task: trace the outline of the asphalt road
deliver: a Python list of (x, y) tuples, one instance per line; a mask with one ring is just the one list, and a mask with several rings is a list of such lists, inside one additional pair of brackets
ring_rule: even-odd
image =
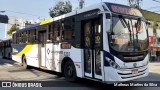
[[(51, 90), (49, 89), (56, 90), (107, 90), (112, 88), (117, 89), (117, 88), (120, 89), (120, 88), (124, 90), (136, 90), (134, 89), (140, 90), (144, 89), (147, 90), (151, 89), (153, 90), (159, 88), (160, 88), (160, 87), (112, 87), (114, 86), (113, 84), (109, 85), (107, 84), (103, 84), (99, 82), (83, 79), (77, 80), (79, 81), (72, 83), (74, 82), (69, 82), (64, 79), (63, 75), (60, 74), (52, 71), (45, 71), (37, 68), (31, 67), (29, 68), (31, 69), (23, 69), (23, 68), (20, 64), (13, 61), (9, 60), (0, 59), (0, 81), (10, 81), (14, 82), (15, 81), (48, 81), (48, 83), (47, 82), (43, 82), (43, 84), (47, 85), (47, 84), (51, 85), (53, 87), (37, 88), (31, 88), (37, 90), (37, 89), (42, 90), (40, 89)], [(139, 79), (133, 81), (146, 81), (144, 82), (151, 81), (159, 81), (160, 84), (160, 63), (150, 63), (149, 71), (150, 71), (149, 75), (146, 77)], [(19, 88), (15, 88), (13, 89), (18, 89), (22, 90)], [(0, 89), (4, 89), (5, 88), (0, 88)]]

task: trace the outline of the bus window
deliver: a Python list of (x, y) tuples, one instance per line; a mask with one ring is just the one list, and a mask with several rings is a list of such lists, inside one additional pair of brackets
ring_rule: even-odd
[(51, 23), (48, 27), (48, 36), (47, 43), (52, 43), (53, 34), (52, 30), (53, 32), (52, 27)]
[(30, 40), (30, 35), (31, 37), (30, 33), (31, 35), (30, 30), (28, 30), (28, 43), (32, 42)]
[(53, 27), (54, 39), (55, 43), (56, 42), (60, 40), (60, 29), (59, 22), (55, 22)]
[(22, 43), (26, 43), (26, 30), (23, 34), (22, 39)]
[(73, 32), (71, 31), (64, 31), (62, 32), (63, 34), (63, 40), (72, 40), (72, 36)]
[(18, 42), (18, 33), (15, 34), (16, 38), (16, 45)]
[(15, 35), (17, 34), (13, 34), (13, 39), (12, 37), (13, 44), (17, 43), (15, 42), (16, 40)]
[(45, 46), (47, 40), (47, 36), (46, 31), (41, 31), (39, 32), (38, 33), (38, 41), (40, 45), (41, 43), (41, 47), (45, 47)]
[[(37, 34), (36, 29), (32, 29), (28, 31), (28, 43), (33, 43), (31, 44), (37, 43)], [(27, 42), (27, 41), (26, 40), (26, 42)]]
[(33, 43), (36, 44), (37, 42), (37, 33), (35, 28), (33, 31), (34, 36), (33, 34)]
[(33, 29), (29, 32), (31, 32), (30, 36), (30, 40), (33, 45), (34, 41), (34, 30)]
[(69, 19), (65, 19), (64, 22), (61, 23), (62, 27), (62, 40), (68, 40), (66, 41), (71, 40), (72, 40), (73, 33), (74, 29), (74, 18), (67, 18)]
[(19, 33), (17, 33), (16, 36), (17, 41), (16, 44), (20, 43), (19, 42)]
[(24, 43), (28, 43), (28, 33), (29, 32), (25, 31), (25, 38)]
[(21, 37), (22, 39), (22, 33), (19, 33), (19, 42), (17, 43), (21, 44), (21, 39), (22, 41)]

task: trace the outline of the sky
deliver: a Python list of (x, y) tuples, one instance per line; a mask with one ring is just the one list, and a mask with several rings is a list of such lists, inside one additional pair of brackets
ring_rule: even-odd
[[(48, 19), (50, 18), (49, 13), (49, 8), (53, 7), (59, 0), (1, 0), (0, 3), (0, 11), (7, 11), (4, 13), (0, 13), (0, 14), (5, 15), (11, 16), (19, 18), (23, 18), (31, 20), (37, 20), (38, 18), (43, 19)], [(151, 0), (143, 0), (142, 5), (141, 3), (142, 9), (146, 9), (152, 11), (159, 11), (156, 13), (160, 13), (160, 2), (155, 2)], [(90, 5), (102, 2), (108, 2), (117, 3), (125, 5), (128, 5), (128, 0), (85, 0), (85, 7), (90, 6)], [(5, 25), (0, 23), (0, 39), (3, 39), (4, 37), (4, 31)], [(73, 10), (76, 10), (74, 9), (78, 8), (78, 0), (70, 0), (73, 6)], [(65, 1), (67, 0), (63, 0), (61, 1)], [(156, 1), (160, 1), (160, 0), (158, 0)]]

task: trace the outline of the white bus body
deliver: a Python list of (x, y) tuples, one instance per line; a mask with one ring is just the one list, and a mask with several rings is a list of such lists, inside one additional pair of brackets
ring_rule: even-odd
[[(30, 66), (39, 67), (58, 72), (63, 72), (67, 78), (67, 80), (71, 81), (75, 79), (74, 76), (82, 78), (86, 78), (100, 81), (105, 82), (115, 81), (118, 82), (131, 80), (147, 76), (148, 74), (148, 55), (147, 50), (144, 45), (145, 44), (139, 45), (143, 46), (140, 51), (139, 47), (136, 49), (130, 46), (130, 49), (135, 49), (135, 51), (127, 49), (128, 51), (121, 53), (120, 46), (127, 47), (120, 43), (124, 42), (119, 40), (118, 35), (112, 35), (111, 32), (117, 33), (118, 29), (114, 31), (112, 30), (118, 28), (117, 24), (119, 24), (121, 20), (126, 24), (124, 20), (118, 17), (121, 15), (128, 18), (127, 24), (132, 17), (137, 18), (143, 18), (143, 17), (139, 10), (131, 8), (130, 7), (116, 4), (106, 3), (100, 3), (95, 5), (74, 11), (70, 13), (54, 18), (50, 20), (44, 21), (40, 23), (18, 31), (13, 34), (16, 35), (18, 33), (23, 34), (20, 32), (25, 32), (29, 35), (32, 33), (26, 30), (36, 29), (35, 34), (38, 36), (34, 39), (36, 43), (25, 43), (28, 39), (21, 44), (17, 44), (21, 41), (13, 41), (12, 48), (13, 48), (12, 59), (21, 63), (25, 63)], [(64, 23), (67, 22), (66, 18), (75, 18), (73, 19), (68, 19), (74, 22), (74, 29), (71, 35), (72, 40), (68, 41), (62, 40), (64, 34), (70, 35), (70, 31), (66, 32), (60, 29), (59, 32), (61, 37), (60, 41), (54, 42), (56, 41), (46, 42), (49, 36), (49, 32), (52, 27), (59, 27), (54, 24), (56, 22)], [(111, 36), (116, 38), (112, 38), (110, 39), (118, 40), (113, 44), (111, 46), (112, 40), (109, 40)], [(139, 40), (139, 42), (143, 41), (143, 37), (142, 40), (139, 33), (139, 38), (134, 41)], [(129, 43), (130, 39), (120, 39), (122, 40), (126, 40), (125, 43)], [(116, 52), (115, 46), (119, 46)], [(112, 27), (115, 23), (112, 22), (116, 22), (115, 27)], [(15, 40), (16, 36), (13, 36), (13, 40)], [(133, 13), (128, 10), (134, 10)], [(24, 55), (25, 57), (25, 61), (23, 61)], [(119, 59), (123, 58), (124, 60)], [(141, 54), (139, 55), (135, 53)], [(144, 39), (147, 40), (148, 38)], [(65, 63), (70, 62), (67, 64)], [(123, 27), (118, 27), (121, 28)]]

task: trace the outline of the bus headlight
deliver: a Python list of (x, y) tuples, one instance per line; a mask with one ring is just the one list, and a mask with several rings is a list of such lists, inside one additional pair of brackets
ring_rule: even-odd
[(120, 69), (120, 66), (115, 62), (108, 58), (106, 58), (108, 61), (109, 65), (116, 69)]

